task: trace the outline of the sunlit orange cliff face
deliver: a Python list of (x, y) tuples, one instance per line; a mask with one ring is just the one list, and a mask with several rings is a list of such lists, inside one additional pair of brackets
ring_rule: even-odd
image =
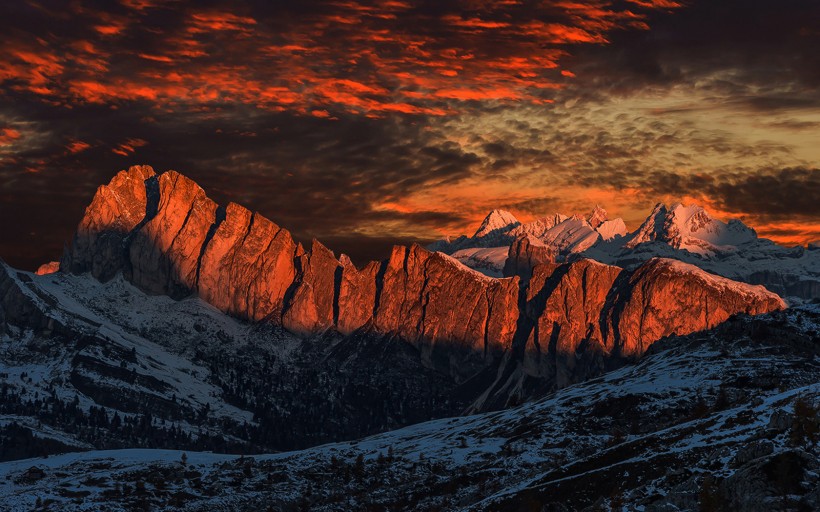
[(556, 212), (585, 212), (598, 203), (636, 228), (655, 202), (698, 202), (721, 218), (740, 217), (762, 235), (788, 245), (820, 239), (820, 149), (815, 140), (820, 121), (818, 30), (810, 23), (820, 15), (816, 3), (688, 0), (494, 1), (344, 1), (283, 3), (235, 2), (196, 3), (123, 0), (92, 9), (77, 2), (57, 11), (35, 1), (6, 2), (1, 7), (3, 34), (0, 67), (0, 257), (29, 269), (57, 257), (97, 186), (136, 162), (182, 170), (211, 192), (217, 201), (236, 200), (289, 227), (298, 238), (318, 237), (361, 260), (386, 256), (390, 244), (471, 232), (490, 209), (506, 208), (524, 220)]

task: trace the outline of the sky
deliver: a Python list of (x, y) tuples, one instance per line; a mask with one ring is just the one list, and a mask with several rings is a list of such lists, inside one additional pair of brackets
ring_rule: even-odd
[(565, 0), (207, 1), (111, 0), (96, 2), (30, 0), (0, 2), (0, 259), (27, 270), (59, 257), (98, 186), (129, 165), (149, 164), (159, 171), (174, 169), (194, 179), (221, 205), (233, 200), (259, 212), (305, 240), (315, 237), (358, 262), (385, 257), (392, 243), (428, 242), (446, 235), (471, 234), (491, 208), (510, 209), (522, 222), (554, 213), (585, 213), (598, 203), (634, 230), (657, 202), (699, 203), (720, 219), (740, 218), (764, 236), (789, 246), (820, 239), (820, 2), (812, 0)]

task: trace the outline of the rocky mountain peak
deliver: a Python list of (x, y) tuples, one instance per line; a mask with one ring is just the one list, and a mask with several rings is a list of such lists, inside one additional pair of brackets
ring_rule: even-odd
[(499, 209), (494, 209), (487, 215), (478, 229), (473, 236), (475, 238), (480, 238), (502, 234), (506, 233), (521, 224), (513, 214), (505, 210)]
[(597, 228), (603, 223), (608, 220), (607, 211), (600, 206), (601, 205), (596, 205), (586, 219), (592, 228)]
[(685, 237), (709, 231), (714, 232), (713, 218), (706, 212), (704, 208), (698, 205), (685, 206), (679, 203), (671, 207), (664, 221), (663, 230), (663, 240), (678, 248), (683, 242)]
[(629, 248), (633, 248), (642, 243), (656, 240), (663, 236), (665, 223), (668, 211), (666, 205), (662, 203), (657, 203), (651, 212), (638, 229), (633, 234), (631, 238), (625, 246)]
[[(389, 259), (357, 268), (346, 258), (337, 259), (331, 250), (315, 240), (306, 248), (295, 242), (290, 233), (270, 220), (233, 202), (224, 207), (210, 200), (195, 182), (173, 171), (157, 175), (149, 167), (135, 167), (117, 174), (109, 185), (100, 187), (78, 228), (75, 238), (61, 265), (63, 272), (88, 273), (103, 281), (119, 273), (143, 291), (179, 299), (194, 293), (223, 312), (251, 321), (273, 323), (305, 337), (331, 330), (346, 333), (362, 332), (399, 339), (415, 345), (427, 366), (436, 367), (453, 357), (461, 361), (439, 368), (461, 380), (515, 347), (519, 355), (526, 346), (555, 351), (546, 335), (559, 317), (573, 326), (564, 328), (560, 343), (568, 352), (602, 351), (612, 357), (636, 357), (657, 339), (673, 332), (680, 334), (714, 325), (736, 312), (758, 313), (784, 307), (781, 300), (761, 287), (730, 286), (728, 280), (713, 279), (702, 270), (653, 261), (631, 271), (589, 260), (560, 264), (553, 246), (528, 233), (518, 237), (509, 249), (506, 279), (488, 278), (446, 255), (415, 246), (394, 248)], [(571, 218), (550, 230), (562, 247), (587, 246), (600, 236), (583, 218)], [(507, 233), (520, 224), (510, 213), (498, 209), (486, 217), (479, 234)], [(665, 207), (647, 220), (647, 234), (656, 235)], [(598, 326), (593, 334), (588, 333), (587, 325)], [(544, 317), (552, 320), (535, 330)]]
[(149, 166), (134, 166), (126, 170), (120, 171), (109, 183), (98, 188), (75, 233), (71, 246), (64, 255), (61, 262), (61, 268), (75, 272), (84, 272), (89, 271), (98, 279), (107, 280), (114, 276), (124, 266), (123, 242), (152, 212), (155, 207), (155, 198), (158, 193), (156, 172)]

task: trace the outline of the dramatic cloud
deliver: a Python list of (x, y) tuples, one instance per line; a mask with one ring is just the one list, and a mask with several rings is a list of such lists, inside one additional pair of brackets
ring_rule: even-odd
[(457, 108), (454, 102), (493, 100), (524, 101), (540, 104), (549, 101), (550, 91), (562, 87), (559, 59), (567, 53), (565, 45), (581, 43), (606, 43), (610, 32), (619, 29), (647, 29), (645, 12), (670, 6), (641, 3), (631, 8), (616, 8), (612, 2), (383, 2), (332, 1), (319, 3), (200, 6), (183, 7), (175, 3), (127, 3), (98, 10), (75, 3), (67, 11), (47, 12), (37, 4), (7, 7), (23, 27), (42, 29), (39, 38), (24, 28), (7, 30), (0, 65), (0, 77), (9, 89), (39, 95), (43, 100), (68, 106), (86, 103), (111, 104), (140, 100), (151, 101), (154, 108), (195, 109), (227, 103), (241, 103), (269, 110), (306, 113), (331, 109), (375, 116), (391, 113), (445, 115)]
[(120, 169), (138, 163), (180, 170), (198, 181), (218, 202), (237, 201), (262, 212), (305, 239), (315, 236), (361, 260), (386, 255), (389, 245), (471, 231), (489, 209), (503, 206), (525, 219), (558, 211), (586, 211), (597, 202), (635, 226), (656, 201), (699, 201), (723, 216), (741, 216), (763, 233), (787, 244), (820, 239), (817, 185), (820, 151), (816, 135), (820, 120), (820, 32), (812, 22), (820, 16), (817, 2), (741, 0), (439, 1), (184, 2), (152, 0), (71, 2), (58, 9), (35, 0), (0, 5), (4, 35), (0, 49), (0, 257), (26, 268), (57, 257), (96, 188)]

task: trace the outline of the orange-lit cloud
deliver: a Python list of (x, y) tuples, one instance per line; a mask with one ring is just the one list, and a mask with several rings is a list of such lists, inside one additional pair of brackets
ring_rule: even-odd
[(69, 143), (66, 147), (66, 149), (69, 153), (74, 154), (80, 153), (90, 148), (91, 145), (85, 142), (77, 140), (79, 141), (73, 141)]
[(140, 139), (128, 139), (128, 140), (120, 144), (116, 147), (112, 149), (113, 153), (123, 156), (128, 156), (136, 151), (136, 149), (144, 146), (148, 144), (148, 142), (144, 140)]
[[(74, 7), (76, 14), (88, 18), (90, 30), (86, 38), (49, 32), (35, 42), (21, 34), (8, 34), (0, 61), (0, 81), (7, 87), (36, 94), (48, 101), (64, 104), (148, 101), (160, 109), (198, 109), (203, 105), (225, 102), (252, 105), (274, 111), (286, 110), (307, 115), (316, 109), (373, 116), (397, 113), (420, 115), (445, 115), (459, 111), (458, 103), (480, 101), (549, 103), (551, 92), (561, 87), (567, 73), (558, 72), (559, 62), (573, 44), (606, 44), (609, 32), (620, 29), (646, 29), (646, 11), (671, 7), (668, 2), (639, 2), (637, 11), (620, 8), (610, 1), (578, 2), (548, 2), (527, 6), (514, 2), (456, 2), (437, 13), (416, 2), (330, 2), (322, 10), (300, 17), (274, 11), (262, 22), (247, 9), (213, 8), (179, 9), (177, 26), (170, 30), (153, 27), (141, 18), (175, 7), (147, 0), (123, 0), (121, 4), (131, 12), (128, 17)], [(129, 46), (136, 36), (152, 42), (136, 53)], [(495, 42), (503, 40), (503, 53)], [(463, 15), (468, 5), (471, 15)]]
[(20, 132), (15, 129), (9, 127), (0, 128), (0, 146), (4, 146), (9, 145), (21, 137)]

